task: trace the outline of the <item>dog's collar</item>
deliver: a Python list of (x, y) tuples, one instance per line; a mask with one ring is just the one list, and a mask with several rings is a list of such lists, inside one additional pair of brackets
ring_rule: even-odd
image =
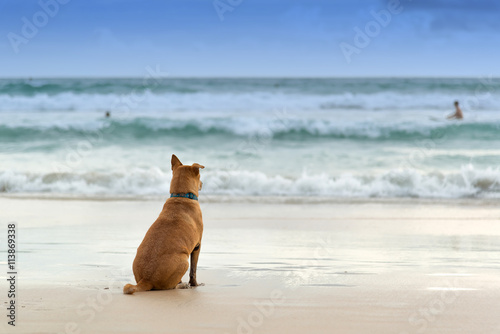
[(198, 197), (193, 193), (189, 192), (190, 193), (173, 193), (169, 196), (172, 197), (170, 198), (175, 197), (187, 198), (192, 199), (198, 201)]

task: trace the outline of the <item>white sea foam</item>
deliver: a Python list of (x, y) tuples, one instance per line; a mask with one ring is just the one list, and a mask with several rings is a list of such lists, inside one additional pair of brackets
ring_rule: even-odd
[[(347, 92), (328, 95), (300, 94), (291, 94), (280, 92), (261, 91), (236, 93), (230, 92), (210, 93), (206, 92), (190, 93), (155, 93), (147, 90), (134, 95), (132, 89), (129, 94), (119, 94), (113, 93), (105, 94), (64, 92), (56, 94), (38, 93), (30, 96), (20, 95), (0, 94), (0, 112), (9, 111), (100, 111), (108, 110), (117, 111), (165, 112), (178, 111), (190, 111), (201, 112), (205, 111), (240, 112), (261, 113), (283, 108), (304, 111), (327, 110), (331, 111), (362, 110), (378, 111), (401, 110), (453, 110), (452, 102), (457, 98), (456, 93), (433, 93), (429, 92), (411, 93), (391, 92), (363, 93)], [(463, 104), (465, 109), (482, 110), (496, 110), (500, 102), (500, 94), (490, 94), (488, 98), (464, 97)]]
[(467, 131), (472, 131), (470, 136), (489, 133), (494, 136), (500, 128), (500, 116), (489, 115), (485, 112), (476, 112), (474, 119), (469, 118), (459, 123), (435, 120), (425, 116), (425, 113), (409, 113), (399, 114), (388, 112), (381, 114), (364, 111), (356, 111), (340, 117), (319, 112), (299, 115), (293, 112), (272, 113), (261, 115), (245, 115), (237, 117), (232, 115), (218, 115), (211, 113), (197, 116), (192, 114), (143, 116), (139, 113), (114, 116), (110, 119), (105, 119), (101, 114), (90, 116), (80, 113), (48, 113), (28, 115), (24, 113), (0, 113), (0, 136), (3, 136), (1, 127), (10, 129), (9, 135), (14, 132), (20, 138), (24, 132), (30, 141), (37, 135), (44, 138), (51, 134), (85, 135), (85, 133), (105, 132), (109, 130), (110, 135), (116, 134), (123, 138), (141, 133), (141, 138), (176, 135), (176, 131), (182, 131), (187, 134), (199, 135), (220, 133), (241, 136), (256, 136), (264, 138), (271, 138), (282, 135), (293, 140), (289, 135), (310, 136), (320, 136), (350, 138), (378, 138), (399, 139), (429, 136), (458, 135), (467, 138)]
[[(164, 196), (168, 191), (170, 171), (156, 168), (146, 169), (141, 167), (162, 165), (174, 151), (184, 157), (219, 166), (230, 166), (247, 159), (246, 167), (228, 172), (206, 169), (203, 174), (206, 194), (252, 196), (373, 197), (500, 197), (497, 147), (500, 142), (500, 115), (496, 111), (500, 101), (500, 83), (488, 83), (488, 94), (474, 96), (479, 81), (470, 79), (311, 79), (272, 80), (262, 79), (169, 79), (151, 90), (141, 86), (141, 79), (54, 79), (25, 81), (0, 79), (0, 193), (99, 196)], [(454, 99), (459, 99), (465, 114), (464, 121), (445, 121), (445, 115), (452, 112)], [(54, 161), (64, 163), (76, 154), (78, 159), (68, 173), (53, 173), (50, 166)], [(282, 160), (287, 162), (286, 169), (277, 167)], [(111, 118), (103, 117), (106, 110), (111, 110)], [(400, 170), (403, 164), (417, 169)], [(461, 169), (460, 165), (474, 163)]]
[[(460, 173), (445, 174), (437, 172), (425, 173), (410, 169), (396, 169), (376, 175), (359, 175), (351, 174), (331, 175), (326, 173), (311, 175), (304, 173), (298, 177), (288, 177), (280, 175), (268, 175), (262, 172), (241, 170), (225, 171), (205, 171), (202, 178), (204, 183), (202, 195), (269, 196), (356, 197), (382, 197), (459, 198), (467, 197), (490, 198), (500, 198), (500, 170), (492, 168), (477, 171), (472, 165), (462, 166)], [(46, 174), (26, 173), (15, 171), (0, 171), (0, 192), (10, 194), (43, 194), (51, 196), (77, 195), (98, 196), (127, 196), (138, 197), (150, 195), (168, 196), (170, 177), (170, 172), (158, 168), (142, 169), (137, 168), (125, 173), (113, 173), (91, 172), (77, 174), (67, 173), (52, 173)]]

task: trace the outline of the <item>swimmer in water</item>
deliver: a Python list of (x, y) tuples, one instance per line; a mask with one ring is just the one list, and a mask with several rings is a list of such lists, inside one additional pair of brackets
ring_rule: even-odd
[(459, 102), (457, 101), (454, 102), (455, 109), (455, 113), (448, 116), (447, 119), (459, 119), (459, 120), (463, 119), (463, 114), (459, 106)]

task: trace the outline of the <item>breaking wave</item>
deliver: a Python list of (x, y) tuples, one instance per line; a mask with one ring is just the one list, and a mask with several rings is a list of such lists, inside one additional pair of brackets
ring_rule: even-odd
[[(241, 170), (225, 171), (204, 171), (202, 178), (204, 183), (201, 199), (205, 195), (270, 196), (291, 196), (344, 197), (353, 198), (357, 197), (396, 198), (414, 197), (419, 198), (500, 198), (500, 168), (490, 168), (479, 170), (470, 164), (462, 167), (459, 173), (445, 174), (438, 172), (423, 173), (412, 169), (395, 169), (376, 175), (364, 175), (346, 174), (336, 175), (320, 174), (312, 175), (305, 173), (296, 178), (279, 175), (268, 175), (261, 172)], [(78, 195), (87, 196), (123, 196), (130, 197), (153, 196), (168, 196), (171, 172), (157, 168), (143, 169), (137, 168), (126, 172), (105, 173), (101, 172), (72, 173), (58, 172), (40, 174), (8, 170), (0, 172), (0, 193), (9, 194), (38, 194), (50, 196)]]

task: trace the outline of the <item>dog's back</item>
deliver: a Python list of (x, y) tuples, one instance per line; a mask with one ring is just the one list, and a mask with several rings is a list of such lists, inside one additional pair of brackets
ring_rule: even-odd
[[(165, 204), (163, 209), (158, 218), (148, 231), (138, 250), (133, 266), (134, 274), (137, 282), (146, 277), (158, 277), (162, 284), (169, 283), (167, 287), (161, 287), (154, 284), (153, 289), (169, 289), (174, 288), (180, 281), (187, 270), (189, 256), (196, 246), (200, 244), (203, 230), (201, 210), (199, 206), (198, 202), (192, 201), (188, 202), (184, 199), (174, 198), (169, 198)], [(170, 276), (161, 268), (168, 267), (167, 270), (174, 269), (168, 263), (173, 257), (180, 261), (182, 258), (182, 264), (186, 266), (179, 278), (171, 282), (164, 282), (160, 277)]]
[[(189, 267), (189, 258), (191, 255), (191, 266), (190, 281), (196, 284), (196, 262), (193, 270), (193, 254), (197, 255), (194, 261), (197, 262), (203, 231), (202, 213), (198, 201), (192, 198), (197, 198), (201, 183), (199, 179), (199, 169), (204, 167), (200, 165), (183, 166), (174, 155), (172, 162), (173, 177), (171, 184), (171, 193), (180, 197), (172, 197), (167, 200), (158, 218), (149, 229), (138, 249), (133, 265), (133, 270), (137, 285), (127, 284), (124, 288), (124, 293), (131, 294), (137, 291), (144, 291), (154, 289), (171, 289), (176, 288)], [(191, 194), (189, 197), (181, 194)]]

